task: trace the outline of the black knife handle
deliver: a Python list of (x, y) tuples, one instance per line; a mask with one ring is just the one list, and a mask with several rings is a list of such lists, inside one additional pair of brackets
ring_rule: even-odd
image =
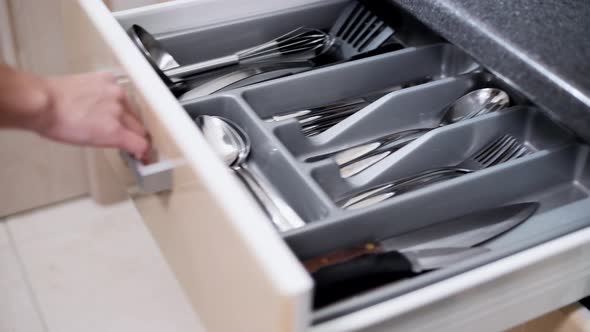
[(308, 272), (313, 273), (322, 268), (332, 265), (339, 264), (366, 254), (373, 254), (381, 252), (382, 247), (377, 243), (368, 242), (363, 245), (334, 251), (308, 259), (302, 262), (308, 271)]
[(412, 263), (402, 254), (393, 250), (393, 252), (370, 254), (362, 255), (345, 262), (324, 267), (311, 274), (315, 282), (314, 308), (318, 308), (330, 304), (339, 300), (388, 283), (394, 281), (414, 276), (418, 273), (413, 272)]

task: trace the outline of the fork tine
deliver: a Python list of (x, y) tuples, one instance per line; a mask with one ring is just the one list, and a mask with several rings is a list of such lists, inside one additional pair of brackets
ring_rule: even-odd
[(521, 147), (520, 143), (515, 140), (513, 140), (507, 149), (500, 155), (495, 159), (490, 162), (487, 166), (488, 167), (496, 165), (504, 162), (510, 160), (513, 156), (513, 155), (519, 151)]
[(356, 3), (352, 3), (345, 8), (341, 14), (340, 14), (330, 30), (330, 34), (337, 36), (340, 36), (345, 29), (349, 26), (351, 18), (356, 11), (357, 13), (358, 7), (363, 6), (357, 2)]
[(357, 49), (363, 52), (367, 49), (373, 49), (387, 40), (393, 33), (393, 29), (386, 25), (383, 21), (379, 20), (380, 21), (376, 22), (369, 32), (365, 35), (363, 39), (358, 41), (356, 45)]
[(351, 29), (346, 38), (349, 42), (349, 43), (353, 43), (353, 40), (357, 39), (359, 34), (366, 28), (367, 20), (369, 20), (375, 16), (370, 12), (371, 11), (365, 9), (353, 28)]
[(500, 163), (506, 162), (520, 158), (527, 155), (531, 152), (527, 146), (522, 143), (518, 142), (517, 146), (514, 150), (514, 153), (510, 156), (504, 160), (500, 161)]
[(529, 153), (529, 149), (517, 140), (517, 139), (510, 135), (505, 135), (500, 138), (492, 142), (482, 149), (473, 157), (471, 159), (479, 163), (484, 168), (493, 166), (512, 160), (519, 158)]
[(366, 8), (362, 5), (358, 4), (348, 18), (345, 24), (342, 28), (339, 33), (342, 39), (347, 40), (351, 32), (358, 26), (359, 22), (359, 18), (366, 12)]
[(378, 19), (375, 15), (371, 15), (373, 16), (368, 17), (363, 24), (362, 28), (356, 34), (349, 42), (355, 46), (358, 46), (362, 40), (366, 37), (366, 35), (370, 34), (371, 32), (372, 27), (374, 26)]
[(520, 150), (520, 144), (516, 143), (511, 146), (511, 148), (507, 151), (491, 165), (489, 166), (491, 166), (503, 163), (513, 159), (515, 155), (517, 155)]
[(474, 160), (479, 162), (479, 161), (484, 159), (491, 153), (492, 153), (508, 139), (507, 135), (505, 135), (489, 143), (481, 149), (476, 152), (472, 158)]
[(483, 164), (484, 168), (486, 168), (494, 165), (496, 161), (500, 158), (513, 146), (515, 141), (513, 137), (509, 136), (508, 135), (508, 140), (507, 140), (492, 153), (488, 155), (485, 159), (486, 160), (479, 161)]

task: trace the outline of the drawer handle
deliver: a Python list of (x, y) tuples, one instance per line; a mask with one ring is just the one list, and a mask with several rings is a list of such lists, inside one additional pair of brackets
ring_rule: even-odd
[(134, 175), (137, 185), (142, 193), (147, 194), (152, 194), (173, 189), (172, 188), (172, 172), (176, 163), (171, 160), (164, 159), (152, 164), (145, 165), (140, 162), (127, 153), (121, 151), (121, 155)]
[[(176, 164), (171, 160), (163, 159), (155, 163), (145, 165), (126, 152), (120, 151), (121, 156), (133, 174), (135, 178), (137, 186), (141, 194), (154, 194), (172, 189), (172, 171)], [(106, 69), (115, 75), (118, 84), (126, 90), (132, 107), (137, 107), (134, 96), (134, 92), (131, 88), (131, 83), (128, 76), (120, 70), (114, 69)]]

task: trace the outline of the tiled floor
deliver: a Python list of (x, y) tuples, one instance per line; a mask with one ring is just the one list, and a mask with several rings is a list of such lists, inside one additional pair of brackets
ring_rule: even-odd
[(0, 223), (0, 290), (3, 294), (0, 300), (0, 332), (67, 332), (154, 331), (199, 332), (203, 330), (153, 241), (132, 205), (127, 202), (105, 208), (95, 205), (90, 199), (78, 199), (70, 202), (9, 218)]

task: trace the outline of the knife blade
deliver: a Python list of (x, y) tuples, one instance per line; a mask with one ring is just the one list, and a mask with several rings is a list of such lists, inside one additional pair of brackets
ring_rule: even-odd
[(535, 213), (539, 205), (538, 203), (521, 203), (473, 213), (412, 232), (375, 243), (332, 253), (304, 262), (315, 282), (314, 307), (321, 307), (346, 297), (398, 280), (414, 276), (423, 272), (446, 267), (489, 250), (485, 248), (472, 247), (509, 231), (526, 220)]
[(529, 202), (525, 203), (515, 204), (475, 212), (457, 218), (442, 222), (400, 235), (372, 242), (367, 242), (357, 246), (335, 251), (303, 261), (304, 265), (309, 272), (314, 272), (323, 267), (344, 262), (362, 255), (383, 253), (398, 250), (413, 250), (433, 248), (458, 247), (471, 247), (491, 239), (506, 232), (523, 222), (536, 212), (539, 203)]

